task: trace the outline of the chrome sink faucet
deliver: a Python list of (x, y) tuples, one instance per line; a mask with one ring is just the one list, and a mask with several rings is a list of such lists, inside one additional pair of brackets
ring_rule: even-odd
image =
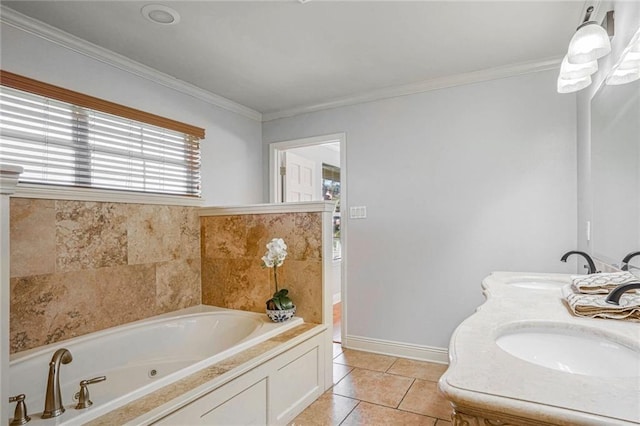
[(635, 251), (637, 252), (632, 252), (626, 255), (623, 259), (621, 263), (621, 270), (626, 271), (628, 271), (629, 263), (632, 258), (636, 256), (640, 255), (640, 251)]
[(45, 407), (42, 416), (43, 419), (56, 417), (62, 414), (65, 410), (62, 401), (60, 386), (60, 379), (59, 372), (61, 364), (67, 364), (71, 362), (73, 358), (69, 350), (63, 348), (57, 350), (54, 354), (49, 364), (49, 369), (47, 387), (45, 398)]
[(566, 263), (569, 256), (573, 254), (575, 254), (583, 256), (586, 260), (588, 264), (588, 274), (592, 274), (597, 273), (595, 264), (593, 260), (590, 255), (582, 251), (569, 251), (562, 256), (561, 261)]
[(619, 301), (622, 295), (627, 292), (634, 289), (640, 289), (640, 282), (633, 282), (631, 283), (621, 284), (610, 292), (605, 301), (610, 304), (619, 305)]

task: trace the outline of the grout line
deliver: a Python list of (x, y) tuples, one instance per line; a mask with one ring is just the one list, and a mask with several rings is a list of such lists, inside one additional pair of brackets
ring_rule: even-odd
[(430, 414), (425, 414), (413, 411), (406, 409), (401, 409), (399, 408), (396, 410), (401, 411), (407, 413), (416, 414), (427, 417), (432, 418), (436, 420), (441, 420), (445, 421), (444, 419), (440, 419), (440, 418), (434, 415)]
[(412, 378), (418, 380), (426, 381), (429, 382), (434, 383), (438, 383), (439, 379), (432, 380), (414, 376), (391, 372), (386, 372), (386, 374), (387, 374), (399, 377)]
[[(334, 387), (338, 385), (338, 383), (339, 383), (345, 378), (352, 373), (355, 369), (354, 367), (346, 366), (352, 369), (339, 380), (335, 383), (333, 383), (332, 388), (336, 388)], [(340, 365), (342, 365), (341, 363)]]
[(362, 402), (361, 400), (357, 400), (358, 402), (340, 422), (339, 425), (342, 425), (346, 420), (360, 404)]
[[(334, 360), (333, 363), (353, 368), (354, 369), (359, 369), (369, 371), (377, 372), (379, 373), (392, 375), (397, 376), (399, 375), (394, 374), (385, 372), (387, 371), (375, 370), (364, 367), (350, 365), (341, 363)], [(404, 377), (411, 378), (411, 377), (404, 376), (400, 376), (400, 377)]]
[(435, 420), (434, 426), (435, 426), (438, 420), (442, 420), (440, 418), (432, 416), (414, 412), (406, 410), (403, 410), (385, 405), (368, 401), (362, 401), (362, 400), (359, 402), (363, 402), (367, 404), (373, 405), (387, 409), (388, 409), (405, 413), (419, 416), (424, 417)]
[(398, 409), (413, 386), (416, 380), (414, 377), (410, 385), (405, 392), (397, 406), (396, 409)]
[(386, 371), (385, 369), (385, 373), (389, 371), (395, 364), (397, 361), (398, 363), (399, 358), (396, 357), (396, 358), (387, 369)]

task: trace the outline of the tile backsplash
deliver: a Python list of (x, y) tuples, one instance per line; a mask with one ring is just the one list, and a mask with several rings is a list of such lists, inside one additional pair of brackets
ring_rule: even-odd
[(201, 303), (200, 221), (196, 207), (12, 198), (10, 203), (10, 269), (11, 281), (10, 346), (13, 353)]
[(265, 309), (265, 303), (275, 291), (272, 269), (263, 267), (261, 259), (266, 251), (266, 244), (273, 238), (283, 238), (288, 247), (288, 255), (283, 265), (278, 268), (278, 281), (280, 288), (287, 288), (290, 296), (297, 308), (297, 314), (307, 322), (322, 323), (322, 213), (289, 213), (246, 214), (223, 216), (205, 216), (201, 218), (202, 264), (202, 299), (204, 304), (263, 313)]

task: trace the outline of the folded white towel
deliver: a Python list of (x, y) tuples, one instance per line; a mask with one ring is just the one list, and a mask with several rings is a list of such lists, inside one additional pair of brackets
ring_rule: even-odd
[(579, 293), (596, 294), (607, 294), (613, 289), (622, 284), (633, 282), (637, 282), (638, 278), (629, 272), (623, 271), (625, 272), (605, 273), (601, 273), (585, 275), (580, 275), (572, 276), (572, 286), (574, 290)]
[(640, 294), (632, 292), (628, 292), (622, 295), (618, 305), (610, 304), (606, 302), (607, 295), (601, 294), (588, 294), (578, 293), (574, 291), (573, 285), (567, 285), (562, 288), (562, 293), (565, 301), (568, 307), (574, 315), (585, 317), (634, 320), (640, 320)]

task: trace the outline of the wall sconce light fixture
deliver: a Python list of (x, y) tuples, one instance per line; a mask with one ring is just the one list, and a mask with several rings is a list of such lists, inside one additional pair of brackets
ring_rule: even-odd
[(587, 10), (583, 23), (578, 27), (569, 44), (568, 51), (563, 60), (557, 83), (557, 92), (562, 93), (570, 93), (583, 89), (591, 84), (591, 75), (598, 70), (597, 60), (611, 52), (610, 38), (613, 34), (613, 11), (607, 12), (606, 21), (607, 27), (606, 29), (595, 21), (590, 20), (595, 7), (591, 6)]
[(605, 80), (607, 85), (617, 85), (629, 83), (634, 81), (640, 79), (640, 27), (632, 38), (628, 46), (624, 49), (618, 62), (614, 65), (610, 74)]

